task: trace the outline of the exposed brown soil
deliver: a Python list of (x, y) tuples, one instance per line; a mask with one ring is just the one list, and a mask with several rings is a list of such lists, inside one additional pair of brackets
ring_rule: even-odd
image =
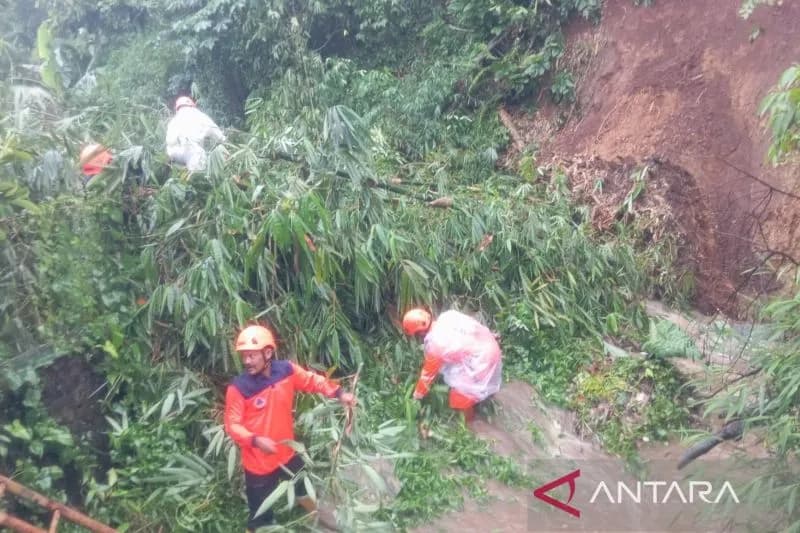
[(66, 356), (58, 359), (52, 364), (40, 370), (44, 385), (42, 395), (42, 400), (49, 414), (59, 423), (67, 427), (77, 441), (84, 436), (93, 447), (104, 450), (107, 445), (107, 437), (104, 432), (107, 425), (99, 401), (103, 397), (105, 380), (82, 356)]
[[(82, 356), (63, 356), (39, 371), (43, 383), (42, 392), (42, 401), (50, 415), (56, 421), (69, 429), (74, 441), (86, 443), (97, 452), (101, 468), (107, 469), (111, 466), (108, 460), (109, 437), (106, 433), (107, 423), (103, 415), (100, 400), (104, 392), (105, 378), (89, 363)], [(83, 502), (82, 489), (83, 481), (79, 472), (70, 464), (64, 464), (58, 457), (44, 456), (43, 462), (54, 461), (63, 469), (64, 475), (62, 482), (70, 504), (78, 506)]]
[[(689, 200), (708, 214), (709, 230), (693, 235), (700, 265), (700, 305), (706, 309), (728, 309), (732, 292), (746, 281), (754, 291), (768, 288), (742, 273), (758, 264), (757, 255), (774, 250), (774, 258), (799, 257), (800, 202), (773, 190), (796, 191), (797, 166), (787, 165), (775, 168), (765, 162), (769, 138), (757, 108), (787, 67), (800, 59), (800, 40), (796, 39), (800, 21), (800, 2), (784, 2), (780, 5), (759, 7), (747, 22), (738, 16), (739, 0), (657, 0), (652, 7), (634, 7), (632, 0), (607, 0), (600, 26), (577, 21), (567, 32), (569, 51), (564, 59), (579, 76), (578, 104), (572, 111), (554, 107), (541, 98), (542, 110), (532, 117), (511, 109), (514, 124), (526, 141), (538, 144), (540, 163), (546, 156), (644, 160), (654, 156), (686, 171), (697, 185), (698, 197)], [(761, 31), (754, 39), (749, 38), (756, 27)], [(674, 196), (667, 201), (685, 201)]]
[(717, 245), (712, 221), (694, 177), (678, 166), (655, 158), (640, 161), (618, 158), (614, 163), (596, 157), (587, 159), (556, 160), (557, 165), (566, 170), (575, 200), (591, 206), (591, 223), (599, 231), (609, 231), (618, 220), (637, 228), (642, 237), (644, 246), (654, 246), (671, 236), (677, 248), (677, 265), (692, 273), (696, 281), (704, 290), (697, 306), (704, 311), (716, 311), (711, 302), (723, 302), (734, 289), (726, 277), (720, 273), (708, 259), (714, 255)]

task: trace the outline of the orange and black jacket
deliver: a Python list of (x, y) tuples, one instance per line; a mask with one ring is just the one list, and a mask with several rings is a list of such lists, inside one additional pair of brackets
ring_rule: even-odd
[[(242, 374), (235, 378), (227, 389), (224, 421), (226, 431), (241, 449), (243, 467), (247, 472), (258, 475), (269, 474), (290, 460), (295, 452), (281, 441), (294, 440), (294, 424), (293, 409), (295, 391), (319, 393), (331, 398), (339, 396), (342, 391), (338, 384), (285, 360), (274, 360), (271, 364), (270, 376)], [(276, 442), (277, 452), (273, 454), (264, 452), (253, 445), (253, 439), (257, 436), (267, 437)]]

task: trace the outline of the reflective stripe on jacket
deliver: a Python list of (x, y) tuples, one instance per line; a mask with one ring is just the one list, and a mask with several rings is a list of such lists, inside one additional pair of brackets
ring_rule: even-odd
[[(243, 466), (247, 472), (259, 475), (271, 473), (291, 459), (295, 451), (280, 441), (294, 440), (294, 424), (293, 409), (295, 391), (319, 393), (331, 398), (336, 396), (340, 388), (338, 384), (288, 361), (274, 360), (271, 365), (270, 376), (241, 374), (227, 387), (224, 419), (226, 432), (240, 446)], [(254, 436), (265, 436), (276, 442), (277, 452), (273, 454), (264, 452), (252, 445)]]

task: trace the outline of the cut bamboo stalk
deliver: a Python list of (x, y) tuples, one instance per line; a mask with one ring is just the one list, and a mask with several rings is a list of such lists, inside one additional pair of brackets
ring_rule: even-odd
[(14, 531), (22, 533), (48, 533), (47, 531), (15, 517), (7, 514), (6, 512), (0, 511), (0, 526), (5, 526)]
[[(117, 533), (116, 530), (89, 517), (63, 504), (53, 501), (42, 495), (4, 476), (0, 476), (0, 485), (4, 485), (9, 492), (15, 495), (32, 501), (38, 505), (52, 511), (58, 511), (61, 517), (69, 521), (79, 525), (95, 533)], [(37, 529), (34, 531), (46, 533), (46, 530)]]
[(48, 533), (56, 533), (60, 517), (60, 511), (56, 510), (53, 514), (51, 520)]

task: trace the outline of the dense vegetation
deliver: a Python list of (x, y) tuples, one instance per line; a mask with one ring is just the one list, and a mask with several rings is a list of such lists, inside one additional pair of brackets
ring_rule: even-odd
[[(565, 49), (561, 26), (573, 16), (597, 20), (600, 0), (400, 2), (385, 0), (166, 1), (30, 2), (6, 0), (3, 39), (0, 203), (1, 299), (0, 465), (28, 485), (87, 509), (92, 515), (126, 531), (233, 531), (245, 521), (236, 452), (219, 425), (222, 387), (240, 365), (230, 343), (236, 329), (251, 320), (269, 321), (280, 336), (282, 355), (345, 379), (360, 369), (358, 418), (352, 435), (342, 435), (342, 412), (314, 398), (302, 399), (300, 426), (318, 490), (346, 501), (344, 523), (384, 522), (403, 527), (459, 504), (464, 480), (531, 484), (514, 461), (496, 457), (449, 418), (443, 391), (437, 388), (421, 414), (409, 395), (419, 364), (419, 348), (402, 338), (392, 318), (412, 304), (427, 304), (437, 311), (453, 306), (479, 315), (501, 335), (509, 375), (531, 380), (548, 400), (580, 409), (644, 379), (656, 382), (656, 398), (636, 427), (609, 424), (600, 431), (609, 449), (629, 457), (639, 437), (663, 438), (685, 420), (686, 408), (671, 403), (681, 384), (671, 366), (658, 359), (622, 361), (588, 373), (589, 362), (604, 360), (603, 337), (643, 341), (650, 327), (639, 301), (653, 292), (688, 301), (670, 242), (648, 249), (633, 226), (601, 234), (591, 227), (587, 208), (572, 203), (563, 169), (537, 166), (535, 150), (521, 154), (518, 165), (502, 160), (510, 142), (496, 112), (500, 104), (530, 105), (541, 94), (567, 104), (574, 98), (574, 81), (560, 60)], [(769, 388), (756, 416), (768, 420), (771, 442), (787, 456), (798, 447), (797, 298), (768, 306), (781, 349), (761, 354)], [(212, 151), (207, 173), (189, 175), (167, 163), (162, 142), (171, 103), (177, 94), (194, 94), (202, 108), (230, 128), (230, 142)], [(82, 145), (92, 139), (113, 148), (115, 166), (84, 188), (75, 162)], [(389, 489), (370, 465), (376, 455), (393, 460), (403, 487), (393, 504), (380, 507), (365, 493)], [(55, 408), (71, 390), (94, 407), (80, 424)], [(796, 120), (775, 120), (780, 155), (796, 148)], [(434, 445), (419, 438), (414, 421), (425, 416), (441, 436)], [(58, 375), (78, 365), (78, 379), (58, 386)], [(353, 468), (362, 469), (374, 490), (353, 482)], [(775, 97), (782, 113), (798, 99)], [(780, 488), (797, 495), (796, 479)], [(13, 511), (35, 517), (18, 503)], [(284, 522), (300, 516), (283, 511)]]

